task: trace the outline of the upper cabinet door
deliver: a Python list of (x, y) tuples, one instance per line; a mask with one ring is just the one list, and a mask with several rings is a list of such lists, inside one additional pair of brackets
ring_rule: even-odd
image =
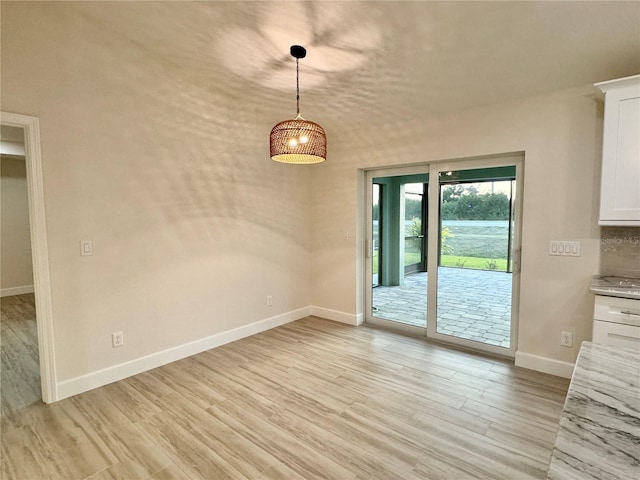
[(640, 226), (640, 75), (615, 80), (596, 84), (605, 94), (605, 102), (600, 214), (599, 225)]

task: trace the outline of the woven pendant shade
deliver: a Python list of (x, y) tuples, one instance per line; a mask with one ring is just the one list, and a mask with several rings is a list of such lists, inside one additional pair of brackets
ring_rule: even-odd
[(306, 57), (306, 51), (303, 46), (293, 45), (290, 51), (291, 55), (296, 59), (296, 98), (297, 114), (296, 119), (286, 120), (275, 125), (271, 131), (270, 138), (270, 155), (272, 160), (282, 163), (297, 164), (312, 164), (324, 162), (326, 158), (326, 135), (324, 129), (317, 123), (305, 120), (300, 114), (299, 101), (299, 59)]
[(326, 137), (324, 129), (316, 123), (297, 117), (296, 119), (286, 120), (275, 125), (271, 131), (270, 138), (270, 155), (272, 160), (283, 163), (302, 164), (311, 164), (323, 162), (326, 158)]

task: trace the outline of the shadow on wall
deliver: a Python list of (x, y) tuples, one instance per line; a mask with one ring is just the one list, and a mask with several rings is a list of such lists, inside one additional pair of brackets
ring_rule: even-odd
[[(173, 3), (130, 3), (109, 9), (109, 23), (100, 16), (104, 11), (88, 3), (70, 6), (71, 18), (78, 14), (91, 21), (91, 40), (80, 49), (70, 47), (65, 68), (82, 73), (84, 89), (76, 92), (69, 114), (84, 123), (75, 137), (91, 139), (99, 147), (76, 151), (73, 158), (94, 157), (81, 168), (89, 170), (72, 174), (73, 189), (88, 190), (87, 195), (116, 200), (102, 214), (113, 217), (110, 223), (126, 232), (144, 232), (167, 222), (175, 228), (157, 230), (176, 241), (176, 248), (222, 241), (221, 235), (227, 233), (247, 238), (259, 232), (271, 232), (305, 248), (309, 245), (310, 183), (308, 168), (278, 165), (269, 160), (268, 139), (272, 124), (268, 117), (280, 120), (295, 115), (295, 64), (289, 54), (289, 45), (298, 43), (310, 46), (302, 88), (319, 85), (336, 72), (355, 69), (372, 57), (383, 38), (362, 4), (323, 4), (321, 16), (314, 5), (306, 3), (244, 3), (223, 8), (210, 3), (191, 4), (187, 15)], [(247, 99), (242, 96), (254, 85), (264, 97), (247, 110)], [(104, 178), (104, 184), (83, 185), (88, 174)], [(100, 112), (98, 139), (92, 112)], [(226, 28), (203, 28), (201, 24), (230, 25)], [(166, 39), (181, 38), (179, 49)], [(103, 65), (118, 65), (118, 69), (105, 69)]]

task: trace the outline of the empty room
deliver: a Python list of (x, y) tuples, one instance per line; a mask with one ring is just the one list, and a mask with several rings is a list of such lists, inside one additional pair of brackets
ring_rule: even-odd
[(493, 1), (0, 1), (0, 407), (0, 476), (1, 480), (241, 479), (636, 479), (640, 477), (640, 1)]

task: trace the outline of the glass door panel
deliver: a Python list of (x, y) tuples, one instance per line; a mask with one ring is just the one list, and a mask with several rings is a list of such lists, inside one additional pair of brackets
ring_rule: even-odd
[(399, 323), (410, 326), (426, 327), (427, 293), (426, 258), (426, 226), (425, 209), (426, 197), (425, 192), (428, 175), (424, 174), (377, 177), (370, 179), (371, 204), (371, 243), (369, 265), (371, 276), (370, 315), (374, 319)]
[(413, 272), (426, 271), (425, 260), (426, 245), (425, 238), (425, 214), (426, 210), (424, 205), (425, 197), (424, 192), (425, 184), (419, 183), (404, 184), (404, 267), (405, 275)]
[(512, 255), (514, 227), (514, 194), (515, 167), (499, 167), (482, 169), (453, 171), (440, 174), (439, 189), (439, 241), (436, 306), (436, 333), (483, 344), (507, 349), (511, 348)]

